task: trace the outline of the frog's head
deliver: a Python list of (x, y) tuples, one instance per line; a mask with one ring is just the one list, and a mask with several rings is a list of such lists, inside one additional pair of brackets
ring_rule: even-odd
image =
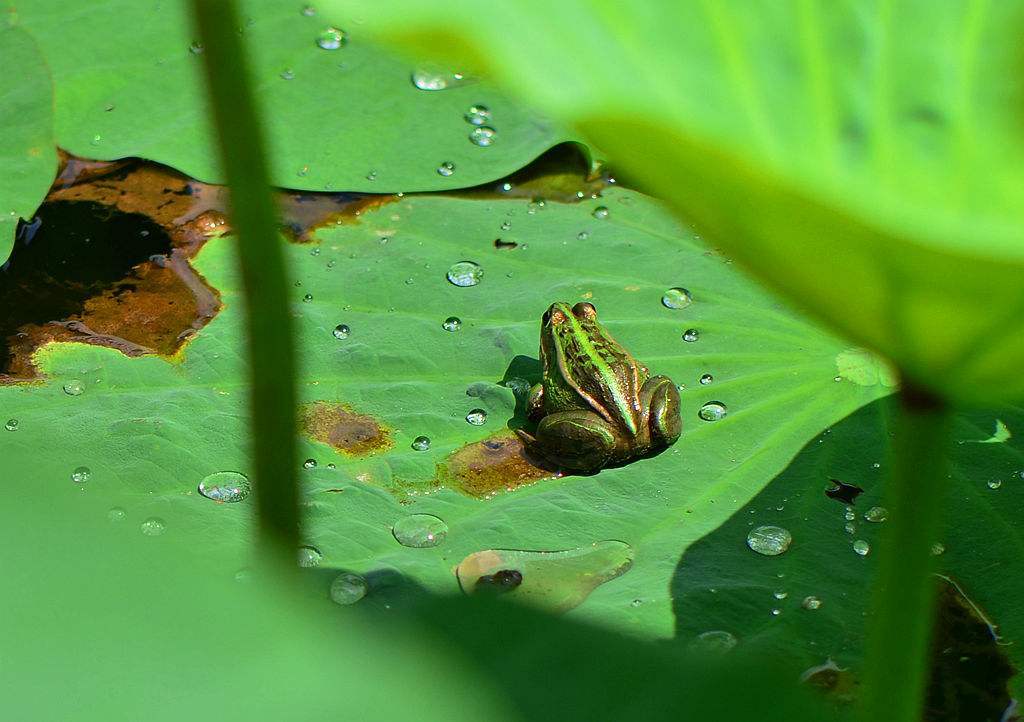
[(541, 334), (541, 356), (544, 363), (556, 357), (555, 348), (564, 350), (568, 347), (574, 350), (578, 349), (577, 339), (594, 335), (594, 331), (598, 328), (596, 309), (591, 303), (581, 302), (574, 305), (559, 301), (551, 304), (542, 317)]

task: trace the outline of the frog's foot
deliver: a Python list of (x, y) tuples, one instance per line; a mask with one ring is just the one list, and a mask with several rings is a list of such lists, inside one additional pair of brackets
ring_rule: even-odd
[(570, 410), (545, 416), (538, 425), (532, 448), (538, 453), (561, 468), (582, 471), (592, 471), (604, 466), (610, 459), (617, 446), (617, 436), (615, 428), (594, 412), (583, 410)]
[(663, 376), (654, 376), (644, 383), (640, 393), (641, 408), (646, 410), (652, 449), (660, 449), (671, 445), (678, 439), (681, 433), (680, 398), (677, 388), (670, 378)]

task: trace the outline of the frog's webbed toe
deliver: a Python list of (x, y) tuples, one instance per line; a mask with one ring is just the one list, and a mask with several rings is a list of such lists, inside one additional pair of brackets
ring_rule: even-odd
[(607, 463), (616, 447), (616, 430), (603, 419), (592, 412), (580, 410), (572, 410), (546, 415), (538, 425), (535, 438), (536, 447), (547, 458), (564, 468), (585, 471), (598, 469)]
[(680, 398), (677, 388), (670, 378), (663, 376), (655, 376), (646, 381), (641, 392), (641, 402), (648, 411), (648, 421), (652, 445), (655, 448), (667, 447), (677, 441), (681, 433)]

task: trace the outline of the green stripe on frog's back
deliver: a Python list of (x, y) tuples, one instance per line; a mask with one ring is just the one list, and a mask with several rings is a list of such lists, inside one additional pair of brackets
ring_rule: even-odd
[[(585, 400), (600, 414), (610, 422), (615, 422), (607, 408), (583, 387), (583, 380), (595, 379), (603, 386), (600, 396), (613, 404), (619, 421), (633, 434), (637, 434), (637, 420), (638, 410), (636, 406), (639, 384), (638, 363), (594, 321), (589, 329), (570, 311), (565, 318), (572, 328), (569, 333), (559, 334), (561, 343), (555, 343), (559, 368), (562, 375)], [(620, 367), (625, 366), (635, 388), (623, 387), (624, 379), (615, 373), (613, 365)], [(569, 352), (570, 340), (579, 346), (571, 359), (564, 358)], [(570, 373), (570, 365), (577, 373)]]

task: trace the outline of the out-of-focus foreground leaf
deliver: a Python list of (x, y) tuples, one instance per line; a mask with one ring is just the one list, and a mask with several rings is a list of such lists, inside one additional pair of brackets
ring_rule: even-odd
[(776, 2), (631, 2), (580, 0), (553, 4), (530, 0), (480, 8), (467, 0), (429, 6), (407, 0), (331, 3), (339, 18), (365, 17), (367, 28), (416, 50), (468, 59), (539, 106), (577, 124), (619, 164), (769, 281), (842, 331), (894, 360), (909, 377), (942, 397), (970, 401), (1017, 398), (1024, 394), (1024, 284), (1024, 136), (1021, 132), (1020, 33), (1024, 9), (1010, 0), (976, 3)]
[(0, 21), (0, 64), (4, 69), (0, 76), (0, 166), (4, 170), (0, 174), (0, 262), (6, 260), (12, 246), (19, 218), (30, 218), (52, 182), (57, 163), (53, 134), (52, 104), (53, 100), (51, 81), (38, 49), (31, 37), (19, 28), (10, 26), (6, 19)]

